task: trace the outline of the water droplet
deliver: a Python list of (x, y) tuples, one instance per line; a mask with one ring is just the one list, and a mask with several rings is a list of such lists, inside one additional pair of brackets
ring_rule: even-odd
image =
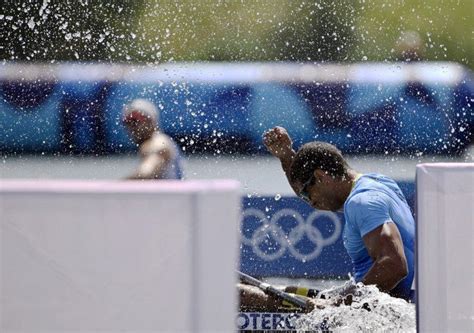
[(33, 30), (35, 27), (36, 23), (35, 23), (33, 18), (30, 18), (30, 19), (27, 24), (29, 28)]

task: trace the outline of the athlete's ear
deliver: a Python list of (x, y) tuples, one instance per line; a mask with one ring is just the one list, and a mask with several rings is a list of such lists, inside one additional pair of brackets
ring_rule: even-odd
[(317, 182), (325, 182), (327, 178), (329, 175), (324, 171), (320, 169), (316, 169), (314, 172), (314, 175)]
[(320, 170), (322, 169), (317, 169), (315, 172), (315, 176), (317, 181), (323, 183), (334, 182), (335, 178), (326, 171)]

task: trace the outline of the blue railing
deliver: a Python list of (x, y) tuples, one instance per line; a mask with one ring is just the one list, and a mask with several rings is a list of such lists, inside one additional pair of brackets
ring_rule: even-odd
[(8, 63), (0, 64), (0, 148), (1, 152), (94, 153), (102, 154), (126, 152), (135, 149), (120, 121), (122, 106), (136, 97), (149, 98), (161, 110), (160, 127), (176, 139), (187, 152), (264, 152), (260, 139), (264, 130), (276, 125), (286, 126), (298, 146), (313, 139), (335, 143), (343, 152), (358, 153), (408, 153), (415, 152), (435, 154), (460, 153), (471, 143), (474, 124), (472, 73), (459, 65), (448, 63), (325, 65), (271, 64), (180, 64), (145, 67), (87, 64), (32, 65)]

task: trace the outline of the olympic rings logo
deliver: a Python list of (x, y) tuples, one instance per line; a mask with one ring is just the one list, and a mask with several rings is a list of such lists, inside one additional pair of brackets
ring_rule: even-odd
[[(340, 237), (342, 228), (342, 224), (339, 218), (335, 213), (327, 211), (313, 211), (305, 220), (299, 212), (293, 209), (282, 209), (275, 213), (269, 221), (264, 212), (258, 209), (252, 208), (246, 208), (243, 213), (243, 224), (246, 218), (255, 218), (261, 225), (253, 231), (251, 237), (246, 237), (242, 231), (241, 241), (245, 245), (250, 246), (256, 255), (260, 258), (266, 261), (272, 261), (281, 258), (285, 253), (288, 250), (294, 258), (302, 262), (310, 261), (317, 258), (321, 253), (324, 247), (334, 244)], [(320, 230), (313, 223), (321, 217), (326, 217), (334, 225), (334, 230), (329, 237), (324, 238)], [(313, 246), (311, 252), (307, 253), (301, 253), (296, 246), (302, 241), (305, 236), (310, 240)], [(282, 228), (277, 222), (283, 218), (290, 218), (298, 224), (287, 233)], [(275, 251), (269, 251), (261, 248), (269, 239), (276, 243)]]

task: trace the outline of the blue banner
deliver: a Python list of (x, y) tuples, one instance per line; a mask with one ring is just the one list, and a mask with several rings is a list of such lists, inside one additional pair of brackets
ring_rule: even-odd
[[(248, 274), (261, 277), (272, 276), (314, 278), (346, 278), (352, 270), (351, 261), (345, 250), (342, 239), (342, 232), (344, 225), (344, 219), (343, 214), (316, 210), (297, 197), (243, 197), (243, 215), (241, 229), (241, 270)], [(413, 212), (415, 193), (415, 184), (411, 182), (398, 182)]]

